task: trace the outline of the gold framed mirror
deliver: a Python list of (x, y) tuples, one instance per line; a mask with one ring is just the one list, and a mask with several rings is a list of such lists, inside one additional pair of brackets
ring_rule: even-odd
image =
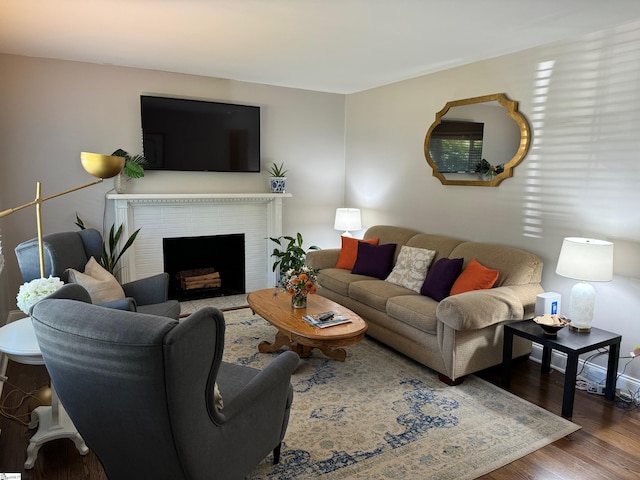
[(505, 94), (500, 93), (448, 102), (436, 115), (435, 120), (427, 132), (424, 143), (424, 151), (427, 162), (433, 170), (433, 175), (445, 185), (496, 186), (505, 179), (513, 176), (513, 170), (525, 157), (530, 145), (530, 128), (526, 119), (518, 110), (518, 102), (509, 100)]

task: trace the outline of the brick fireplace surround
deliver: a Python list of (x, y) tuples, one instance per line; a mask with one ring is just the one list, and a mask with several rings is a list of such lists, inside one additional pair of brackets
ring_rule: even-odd
[(128, 238), (137, 228), (141, 230), (131, 249), (127, 251), (121, 260), (120, 281), (126, 282), (164, 272), (163, 249), (163, 238), (189, 237), (243, 233), (245, 240), (245, 286), (247, 292), (274, 286), (276, 278), (270, 267), (273, 261), (270, 255), (274, 245), (268, 238), (282, 235), (282, 200), (292, 194), (251, 193), (243, 194), (109, 194), (106, 199), (115, 213), (115, 225), (123, 224), (123, 238)]

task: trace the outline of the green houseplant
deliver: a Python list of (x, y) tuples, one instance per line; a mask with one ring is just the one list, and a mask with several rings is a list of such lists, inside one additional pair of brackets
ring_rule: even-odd
[(127, 152), (122, 149), (118, 149), (112, 153), (112, 156), (117, 156), (125, 158), (125, 164), (122, 173), (130, 178), (141, 178), (145, 176), (144, 168), (146, 161), (143, 155), (138, 154), (132, 156)]
[[(275, 258), (272, 268), (274, 272), (278, 271), (282, 273), (292, 270), (300, 271), (305, 264), (306, 252), (303, 246), (303, 236), (298, 232), (295, 237), (290, 236), (270, 237), (271, 241), (277, 244), (273, 251), (271, 256)], [(319, 250), (318, 246), (311, 246), (306, 250)]]
[(268, 170), (267, 170), (270, 175), (270, 188), (272, 193), (285, 193), (286, 183), (286, 178), (287, 170), (284, 169), (284, 161), (279, 165), (273, 162)]
[[(102, 249), (102, 256), (99, 260), (100, 264), (108, 271), (115, 276), (116, 272), (115, 267), (122, 256), (132, 245), (141, 229), (138, 229), (130, 236), (122, 248), (117, 252), (117, 246), (122, 234), (123, 227), (122, 225), (115, 231), (115, 224), (111, 226), (108, 239), (108, 243), (103, 240)], [(86, 228), (86, 227), (82, 219), (76, 214), (76, 225), (82, 230)]]
[(114, 188), (117, 193), (123, 193), (126, 188), (126, 184), (130, 179), (141, 178), (145, 176), (144, 167), (146, 161), (143, 155), (131, 155), (122, 149), (118, 149), (112, 153), (112, 156), (124, 157), (125, 161), (124, 167), (120, 173), (114, 177)]

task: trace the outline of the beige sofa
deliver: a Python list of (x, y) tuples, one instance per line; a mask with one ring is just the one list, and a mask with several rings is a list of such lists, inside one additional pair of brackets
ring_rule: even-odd
[[(466, 375), (502, 363), (503, 323), (533, 317), (536, 295), (543, 292), (540, 282), (543, 264), (538, 256), (515, 248), (489, 243), (468, 242), (450, 237), (421, 233), (411, 229), (389, 226), (373, 226), (366, 231), (364, 239), (379, 238), (379, 244), (397, 243), (394, 262), (402, 245), (433, 250), (437, 252), (432, 264), (442, 257), (464, 258), (464, 266), (474, 258), (483, 265), (500, 272), (494, 288), (472, 291), (448, 297), (439, 302), (404, 287), (364, 275), (352, 274), (350, 270), (335, 268), (341, 249), (328, 249), (308, 252), (306, 262), (310, 267), (318, 269), (319, 294), (349, 308), (366, 320), (369, 326), (367, 334), (438, 372), (441, 380), (449, 384), (459, 384)], [(531, 342), (514, 337), (513, 358), (530, 354)]]

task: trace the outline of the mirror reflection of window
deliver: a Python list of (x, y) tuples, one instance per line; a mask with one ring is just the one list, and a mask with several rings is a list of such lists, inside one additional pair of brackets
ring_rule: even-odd
[(437, 165), (439, 173), (466, 173), (475, 172), (482, 158), (484, 124), (477, 122), (455, 121), (443, 121), (433, 130), (429, 144), (429, 153)]

